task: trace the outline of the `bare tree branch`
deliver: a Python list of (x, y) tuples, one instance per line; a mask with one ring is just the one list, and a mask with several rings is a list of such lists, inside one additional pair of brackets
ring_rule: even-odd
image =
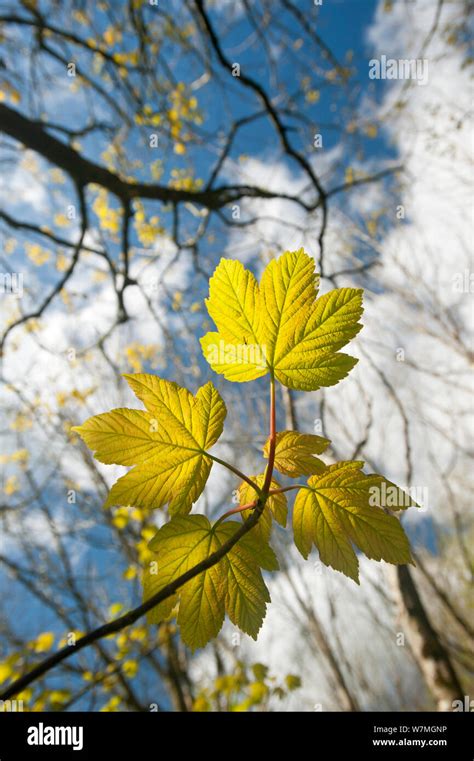
[(30, 671), (8, 686), (0, 695), (0, 699), (4, 700), (10, 698), (47, 673), (57, 665), (77, 652), (99, 640), (107, 636), (118, 632), (134, 623), (157, 605), (173, 596), (184, 584), (215, 565), (257, 524), (265, 506), (266, 498), (261, 496), (257, 501), (256, 507), (238, 530), (216, 551), (204, 560), (166, 586), (139, 606), (120, 617), (93, 630), (77, 640), (75, 645), (67, 646), (45, 659)]

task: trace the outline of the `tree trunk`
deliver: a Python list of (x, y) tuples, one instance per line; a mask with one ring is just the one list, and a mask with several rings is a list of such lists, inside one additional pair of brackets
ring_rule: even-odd
[(448, 711), (453, 709), (453, 701), (463, 700), (463, 691), (448, 652), (442, 643), (430, 620), (421, 598), (411, 571), (408, 566), (397, 566), (392, 575), (394, 583), (394, 589), (401, 615), (401, 621), (406, 631), (413, 653), (426, 684), (436, 703), (438, 711)]

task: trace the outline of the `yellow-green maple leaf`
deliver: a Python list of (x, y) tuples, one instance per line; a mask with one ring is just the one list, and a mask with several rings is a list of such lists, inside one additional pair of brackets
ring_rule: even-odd
[(214, 371), (224, 376), (227, 380), (237, 382), (248, 382), (264, 376), (268, 373), (264, 349), (259, 343), (248, 343), (244, 340), (239, 342), (229, 341), (223, 338), (221, 334), (216, 332), (208, 332), (200, 341), (204, 356)]
[(226, 413), (225, 404), (212, 383), (207, 383), (193, 396), (188, 390), (157, 376), (142, 373), (124, 376), (138, 398), (144, 403), (146, 410), (118, 409), (92, 417), (76, 429), (99, 461), (135, 467), (115, 483), (104, 505), (132, 505), (138, 507), (161, 507), (168, 504), (170, 513), (187, 513), (202, 492), (210, 472), (213, 460), (205, 453), (217, 440), (221, 433)]
[(315, 390), (320, 387), (333, 385), (346, 376), (358, 360), (338, 351), (342, 347), (358, 333), (361, 328), (359, 321), (362, 311), (362, 289), (342, 288), (333, 290), (317, 299), (311, 312), (304, 320), (304, 326), (294, 341), (287, 341), (281, 348), (275, 359), (275, 376), (282, 384), (295, 389), (308, 391)]
[[(274, 465), (282, 474), (292, 477), (321, 473), (327, 467), (324, 463), (313, 455), (322, 453), (329, 446), (330, 441), (326, 438), (311, 434), (306, 434), (291, 430), (276, 433), (275, 457)], [(268, 439), (263, 448), (264, 455), (268, 460), (270, 442)]]
[(259, 290), (257, 282), (253, 274), (244, 268), (240, 261), (222, 259), (209, 282), (209, 297), (206, 301), (207, 309), (219, 332), (209, 332), (201, 340), (202, 348), (209, 363), (215, 371), (224, 375), (227, 379), (240, 382), (253, 380), (267, 373), (266, 363), (260, 348), (258, 333), (261, 314)]
[[(193, 649), (202, 647), (220, 631), (226, 611), (232, 622), (255, 639), (266, 612), (266, 603), (271, 600), (259, 569), (274, 570), (279, 567), (274, 554), (269, 546), (254, 538), (249, 533), (243, 537), (219, 562), (183, 585), (175, 596), (155, 607), (149, 614), (149, 621), (157, 623), (170, 615), (174, 607), (179, 604), (177, 619), (183, 641)], [(222, 546), (241, 526), (233, 520), (213, 527), (204, 515), (192, 515), (175, 517), (158, 531), (149, 546), (156, 556), (156, 560), (152, 560), (144, 573), (144, 600), (148, 599), (169, 583), (208, 557)]]
[(269, 367), (276, 367), (279, 355), (288, 347), (298, 343), (303, 338), (305, 322), (313, 307), (316, 298), (319, 279), (315, 272), (315, 261), (305, 253), (303, 249), (286, 253), (270, 262), (263, 272), (260, 285), (261, 323), (259, 333), (260, 342), (264, 345)]
[(398, 519), (381, 510), (379, 495), (384, 478), (375, 474), (366, 475), (361, 472), (364, 462), (340, 462), (330, 466), (323, 472), (308, 479), (308, 487), (299, 490), (295, 500), (293, 516), (293, 525), (295, 544), (303, 556), (307, 558), (313, 543), (319, 551), (320, 561), (352, 578), (358, 583), (358, 559), (353, 547), (354, 544), (371, 559), (397, 564), (412, 563), (408, 540)]
[[(231, 621), (243, 631), (256, 640), (266, 613), (266, 604), (270, 602), (270, 596), (261, 574), (260, 567), (270, 570), (278, 570), (278, 563), (269, 545), (254, 537), (251, 531), (229, 551), (222, 562), (227, 566), (228, 587), (225, 604), (226, 611)], [(230, 538), (240, 526), (236, 521), (230, 521), (222, 524), (216, 529), (220, 539), (224, 541)]]
[(248, 342), (258, 342), (258, 327), (260, 314), (259, 307), (259, 290), (257, 282), (253, 274), (244, 268), (240, 261), (222, 259), (209, 283), (209, 298), (205, 300), (208, 311), (222, 337), (230, 341), (240, 341), (246, 338)]
[(209, 299), (205, 302), (219, 332), (208, 332), (201, 340), (204, 356), (215, 371), (231, 381), (244, 382), (258, 378), (270, 372), (283, 384), (291, 388), (308, 391), (335, 384), (347, 374), (357, 360), (338, 351), (362, 328), (359, 319), (362, 313), (362, 293), (360, 289), (344, 288), (331, 291), (320, 298), (316, 298), (319, 279), (314, 270), (314, 260), (302, 249), (286, 252), (278, 259), (274, 260), (265, 268), (259, 286), (252, 274), (236, 261), (222, 259), (211, 280)]

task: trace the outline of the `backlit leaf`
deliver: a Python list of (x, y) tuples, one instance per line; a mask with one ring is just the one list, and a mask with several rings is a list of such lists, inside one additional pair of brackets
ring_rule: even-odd
[(308, 478), (308, 488), (299, 489), (295, 500), (293, 516), (293, 525), (295, 544), (303, 556), (307, 558), (313, 543), (317, 547), (322, 562), (351, 577), (358, 583), (358, 561), (353, 544), (370, 558), (396, 564), (412, 563), (408, 540), (398, 519), (386, 513), (377, 504), (376, 496), (372, 499), (371, 487), (380, 488), (381, 477), (373, 475), (365, 476), (361, 471), (363, 462), (340, 462), (330, 466), (322, 473)]
[(227, 408), (211, 382), (200, 388), (195, 397), (186, 389), (154, 375), (136, 374), (125, 376), (133, 390), (146, 407), (145, 411), (122, 408), (93, 417), (75, 429), (94, 452), (96, 459), (107, 464), (134, 465), (133, 469), (114, 484), (106, 501), (106, 506), (119, 505), (131, 505), (137, 507), (161, 507), (168, 504), (170, 513), (187, 513), (202, 492), (213, 462), (206, 454), (206, 449), (216, 442), (222, 430)]
[(261, 279), (260, 288), (262, 307), (262, 320), (259, 335), (260, 341), (266, 348), (266, 356), (270, 367), (275, 367), (277, 359), (286, 346), (298, 343), (303, 334), (305, 322), (311, 312), (316, 297), (319, 278), (314, 271), (314, 260), (305, 253), (303, 249), (292, 252), (286, 252), (280, 257), (274, 260), (266, 267)]
[(291, 388), (308, 391), (335, 384), (346, 376), (357, 360), (338, 351), (362, 328), (359, 320), (362, 313), (362, 290), (349, 288), (336, 289), (316, 299), (319, 279), (314, 270), (314, 260), (302, 249), (286, 252), (278, 259), (273, 260), (264, 270), (259, 287), (253, 275), (238, 262), (222, 259), (211, 280), (208, 310), (219, 331), (207, 333), (201, 340), (204, 356), (215, 371), (231, 381), (242, 382), (253, 380), (270, 372), (283, 384)]
[[(149, 614), (149, 621), (157, 623), (170, 615), (174, 607), (179, 604), (177, 620), (180, 627), (182, 640), (193, 650), (203, 646), (218, 633), (223, 623), (226, 611), (233, 623), (255, 639), (266, 613), (266, 605), (270, 598), (259, 568), (275, 569), (279, 566), (270, 547), (251, 537), (249, 533), (243, 537), (219, 562), (183, 585), (175, 596), (154, 608)], [(229, 521), (212, 528), (205, 515), (177, 516), (159, 530), (149, 545), (157, 560), (151, 561), (144, 574), (144, 599), (148, 599), (173, 580), (208, 557), (222, 546), (242, 525), (234, 521)]]
[[(327, 466), (313, 454), (321, 454), (331, 444), (328, 439), (312, 434), (305, 434), (294, 431), (285, 431), (276, 433), (275, 466), (282, 474), (292, 477), (321, 473)], [(269, 439), (263, 449), (264, 456), (268, 459), (269, 453)]]

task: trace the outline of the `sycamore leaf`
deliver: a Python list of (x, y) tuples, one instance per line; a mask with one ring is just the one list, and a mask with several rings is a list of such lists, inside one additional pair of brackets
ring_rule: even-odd
[(145, 406), (147, 410), (118, 409), (92, 417), (82, 425), (74, 428), (94, 452), (96, 459), (106, 464), (135, 465), (133, 469), (115, 483), (104, 505), (132, 505), (136, 507), (161, 507), (168, 504), (170, 513), (187, 513), (202, 492), (210, 472), (213, 460), (204, 451), (214, 444), (221, 434), (226, 413), (225, 403), (211, 382), (199, 389), (195, 396), (175, 383), (147, 374), (125, 375), (130, 386)]
[(204, 356), (214, 370), (229, 380), (239, 382), (250, 381), (271, 372), (282, 384), (291, 388), (308, 391), (335, 384), (344, 377), (356, 363), (356, 359), (338, 351), (357, 334), (361, 327), (359, 320), (362, 313), (362, 290), (349, 288), (336, 289), (316, 299), (319, 277), (314, 273), (314, 260), (302, 249), (292, 252), (288, 251), (265, 267), (259, 287), (253, 275), (238, 262), (222, 259), (211, 280), (209, 298), (205, 304), (219, 331), (207, 333), (201, 340)]
[[(259, 541), (255, 543), (250, 531), (246, 536), (233, 547), (225, 557), (223, 562), (227, 568), (228, 587), (225, 604), (226, 611), (231, 621), (243, 631), (256, 639), (266, 613), (266, 604), (270, 602), (270, 596), (259, 567), (267, 567), (269, 546)], [(236, 521), (230, 521), (220, 525), (216, 530), (220, 539), (224, 541), (230, 538), (240, 526)], [(268, 570), (275, 570), (279, 567), (272, 550)]]
[(294, 503), (293, 524), (295, 544), (303, 556), (307, 558), (313, 543), (319, 551), (321, 561), (353, 579), (358, 583), (358, 561), (353, 545), (355, 545), (370, 558), (396, 564), (412, 563), (408, 540), (400, 523), (396, 518), (385, 513), (378, 504), (381, 486), (385, 479), (376, 475), (366, 475), (361, 472), (364, 462), (340, 462), (330, 466), (322, 473), (309, 478), (307, 487), (299, 490)]
[(226, 379), (240, 382), (253, 380), (267, 373), (266, 363), (259, 347), (258, 328), (260, 317), (260, 301), (258, 285), (254, 275), (243, 267), (239, 261), (222, 259), (209, 283), (209, 297), (205, 302), (209, 313), (220, 332), (209, 332), (201, 341), (202, 347), (208, 362), (215, 371), (223, 375)]
[[(286, 496), (283, 492), (279, 494), (269, 495), (262, 514), (257, 524), (250, 532), (250, 536), (260, 537), (263, 542), (268, 542), (270, 537), (273, 517), (281, 526), (286, 527), (288, 509)], [(238, 492), (240, 505), (248, 504), (256, 500), (257, 494), (247, 482), (242, 482), (239, 487)], [(257, 486), (262, 487), (265, 479), (265, 473), (249, 477)], [(272, 479), (270, 489), (277, 489), (281, 488), (277, 481)], [(244, 512), (241, 517), (244, 519), (249, 516), (249, 512)]]
[(359, 321), (362, 311), (362, 289), (343, 288), (333, 290), (318, 299), (304, 327), (303, 335), (299, 334), (299, 340), (287, 341), (281, 348), (275, 360), (275, 376), (282, 384), (294, 389), (310, 391), (320, 387), (333, 385), (346, 376), (358, 360), (337, 351), (358, 333), (361, 328)]
[(263, 272), (260, 287), (262, 314), (262, 321), (259, 336), (261, 342), (266, 348), (266, 356), (270, 367), (274, 368), (278, 357), (285, 347), (299, 342), (303, 336), (305, 322), (313, 307), (316, 297), (319, 278), (314, 271), (314, 260), (305, 253), (302, 248), (297, 251), (284, 253), (281, 257), (270, 262)]
[[(169, 583), (206, 558), (220, 547), (220, 542), (211, 529), (208, 519), (202, 515), (177, 516), (162, 527), (149, 544), (149, 548), (156, 553), (156, 561), (151, 561), (144, 578), (144, 591), (145, 599), (154, 594)], [(181, 628), (181, 635), (184, 642), (193, 648), (201, 647), (217, 635), (223, 623), (225, 614), (225, 597), (227, 589), (227, 580), (218, 563), (182, 586), (177, 595), (151, 611), (149, 621), (158, 622), (169, 615), (179, 598), (178, 624)]]
[(197, 406), (197, 411), (199, 418), (199, 425), (196, 432), (197, 438), (203, 448), (210, 448), (218, 439), (222, 433), (226, 412), (225, 404), (219, 393), (212, 383), (213, 382), (209, 382), (199, 388), (196, 394), (196, 399), (202, 403)]
[[(312, 434), (305, 434), (294, 431), (285, 431), (276, 433), (275, 466), (282, 474), (292, 477), (321, 473), (327, 467), (322, 461), (313, 455), (322, 453), (331, 444), (328, 439)], [(269, 453), (269, 439), (263, 449), (264, 456), (268, 459)]]
[[(148, 616), (150, 623), (158, 623), (170, 615), (174, 607), (179, 604), (177, 621), (180, 627), (182, 640), (193, 650), (203, 646), (220, 631), (226, 611), (232, 622), (255, 639), (266, 613), (266, 605), (270, 598), (261, 574), (261, 568), (273, 570), (279, 567), (272, 549), (247, 534), (216, 564), (182, 586), (176, 595), (153, 609)], [(157, 558), (151, 561), (144, 574), (144, 600), (148, 599), (169, 583), (216, 551), (240, 528), (240, 524), (234, 521), (223, 523), (213, 528), (206, 517), (201, 515), (175, 517), (158, 531), (149, 546)]]
[(258, 342), (259, 300), (259, 291), (257, 282), (253, 274), (244, 268), (240, 261), (222, 259), (209, 283), (209, 298), (205, 300), (208, 311), (222, 337), (229, 341), (237, 341)]
[(237, 382), (245, 382), (254, 380), (267, 374), (268, 370), (263, 347), (257, 343), (248, 343), (244, 340), (237, 342), (225, 340), (219, 332), (208, 332), (200, 341), (204, 356), (209, 364), (215, 372), (224, 376), (227, 380)]

